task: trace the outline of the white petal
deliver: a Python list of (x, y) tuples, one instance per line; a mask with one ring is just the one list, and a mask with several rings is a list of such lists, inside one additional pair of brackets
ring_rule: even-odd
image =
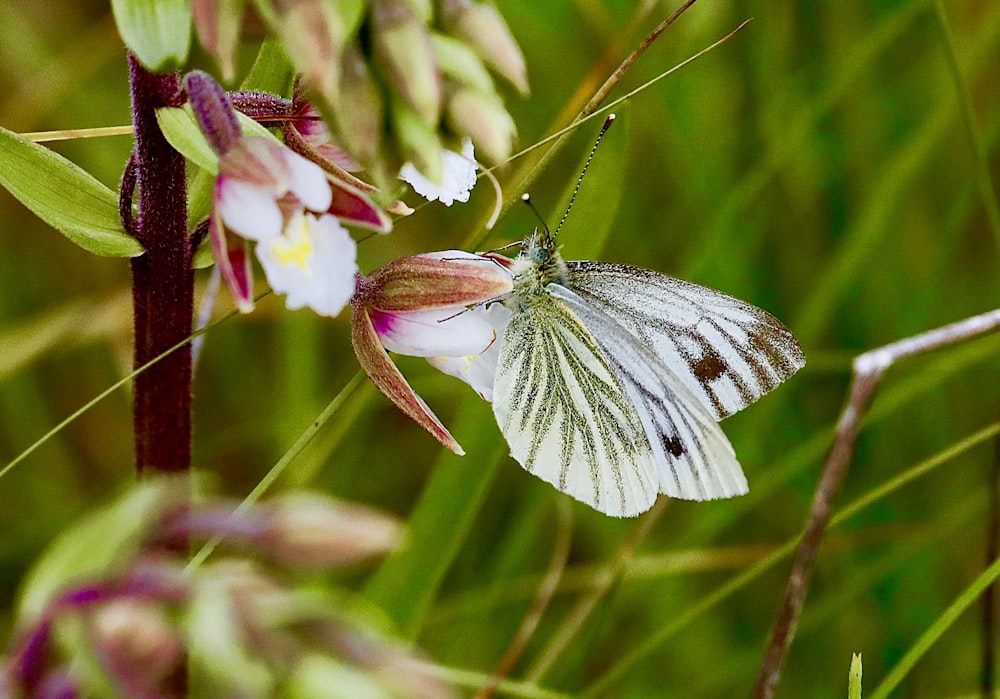
[(325, 212), (330, 206), (332, 199), (331, 186), (327, 179), (326, 173), (318, 165), (287, 149), (283, 152), (290, 171), (290, 178), (289, 189), (303, 204), (308, 209), (315, 212)]
[(427, 357), (430, 364), (445, 373), (466, 382), (486, 401), (493, 402), (493, 387), (499, 354), (503, 341), (504, 332), (511, 315), (510, 311), (500, 304), (494, 304), (480, 313), (494, 328), (497, 334), (496, 340), (483, 352), (477, 355), (454, 357)]
[(228, 177), (220, 177), (218, 181), (218, 210), (226, 227), (243, 237), (254, 240), (262, 240), (278, 236), (282, 233), (282, 215), (273, 194), (269, 188), (248, 185)]
[(428, 357), (446, 356), (457, 357), (480, 354), (494, 342), (496, 334), (491, 324), (476, 309), (470, 310), (459, 306), (428, 311), (418, 311), (389, 313), (371, 310), (373, 323), (386, 350), (409, 356)]
[(325, 215), (318, 218), (309, 214), (299, 214), (291, 219), (280, 237), (259, 242), (255, 251), (263, 267), (270, 286), (277, 292), (287, 294), (286, 306), (292, 310), (308, 306), (321, 315), (336, 316), (349, 301), (355, 290), (357, 269), (356, 261), (356, 245), (348, 233), (333, 216)]
[(411, 163), (406, 163), (400, 170), (399, 177), (411, 185), (416, 192), (430, 201), (438, 200), (448, 206), (456, 201), (465, 202), (469, 200), (471, 190), (476, 182), (476, 167), (472, 142), (467, 138), (463, 143), (462, 154), (447, 150), (442, 152), (442, 180), (440, 185), (434, 183), (417, 170)]

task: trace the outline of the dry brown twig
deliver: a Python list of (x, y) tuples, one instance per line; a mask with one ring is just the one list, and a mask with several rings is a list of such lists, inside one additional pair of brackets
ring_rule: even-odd
[(833, 502), (847, 473), (861, 425), (882, 376), (886, 370), (901, 360), (975, 338), (1000, 329), (1000, 308), (865, 352), (854, 359), (852, 383), (838, 421), (833, 443), (814, 497), (762, 665), (752, 696), (756, 699), (770, 699), (780, 678), (781, 669), (793, 639), (806, 596), (814, 561), (826, 526), (830, 518)]

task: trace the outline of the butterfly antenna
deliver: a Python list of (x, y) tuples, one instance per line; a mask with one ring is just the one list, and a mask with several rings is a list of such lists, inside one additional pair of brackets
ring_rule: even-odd
[(571, 210), (582, 185), (584, 177), (605, 134), (614, 122), (616, 118), (615, 114), (611, 112), (606, 119), (600, 131), (588, 157), (583, 167), (566, 209), (552, 237), (554, 238), (558, 234), (566, 220)]
[(524, 192), (521, 197), (522, 202), (526, 204), (531, 210), (539, 221), (546, 237), (551, 237), (551, 232), (546, 222), (532, 202), (529, 192)]

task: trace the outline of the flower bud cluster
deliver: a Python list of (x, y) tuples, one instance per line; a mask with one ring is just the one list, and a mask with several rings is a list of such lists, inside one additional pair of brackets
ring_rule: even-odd
[[(474, 0), (360, 0), (356, 2), (330, 2), (326, 0), (264, 0), (253, 5), (273, 33), (281, 40), (284, 50), (336, 134), (335, 140), (381, 183), (391, 181), (404, 163), (411, 163), (434, 183), (440, 183), (444, 169), (442, 158), (446, 150), (459, 151), (463, 138), (469, 138), (486, 158), (498, 163), (509, 157), (516, 129), (492, 78), (497, 75), (523, 95), (529, 91), (524, 58), (501, 15), (493, 6)], [(238, 24), (240, 5), (206, 0), (195, 0), (195, 22), (203, 41), (222, 66), (232, 66), (234, 45), (220, 29)]]
[[(373, 622), (354, 610), (349, 594), (304, 583), (301, 572), (327, 570), (386, 552), (398, 544), (401, 530), (396, 521), (378, 512), (311, 493), (289, 493), (263, 503), (237, 509), (233, 503), (210, 499), (195, 506), (187, 505), (188, 482), (147, 481), (115, 503), (64, 533), (41, 559), (23, 591), (15, 645), (0, 664), (0, 696), (65, 697), (99, 696), (161, 698), (186, 697), (189, 680), (197, 679), (199, 696), (316, 696), (305, 691), (322, 679), (341, 674), (376, 695), (420, 699), (443, 699), (454, 696), (448, 687), (428, 676), (413, 653), (374, 629)], [(187, 545), (210, 539), (219, 541), (221, 554), (192, 570), (187, 565)], [(103, 549), (95, 555), (94, 546), (99, 541)]]

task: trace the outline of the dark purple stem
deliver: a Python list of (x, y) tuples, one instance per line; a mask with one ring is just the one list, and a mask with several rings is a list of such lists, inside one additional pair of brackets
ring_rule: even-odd
[[(182, 105), (179, 79), (175, 74), (157, 75), (147, 72), (131, 54), (129, 60), (135, 144), (133, 158), (138, 194), (138, 214), (134, 231), (147, 253), (132, 260), (135, 345), (134, 366), (139, 367), (189, 337), (192, 331), (194, 295), (190, 245), (187, 228), (185, 167), (183, 157), (172, 149), (160, 131), (155, 116), (157, 107)], [(164, 358), (135, 378), (134, 423), (136, 450), (137, 473), (184, 473), (190, 470), (191, 446), (191, 347), (183, 347)]]

